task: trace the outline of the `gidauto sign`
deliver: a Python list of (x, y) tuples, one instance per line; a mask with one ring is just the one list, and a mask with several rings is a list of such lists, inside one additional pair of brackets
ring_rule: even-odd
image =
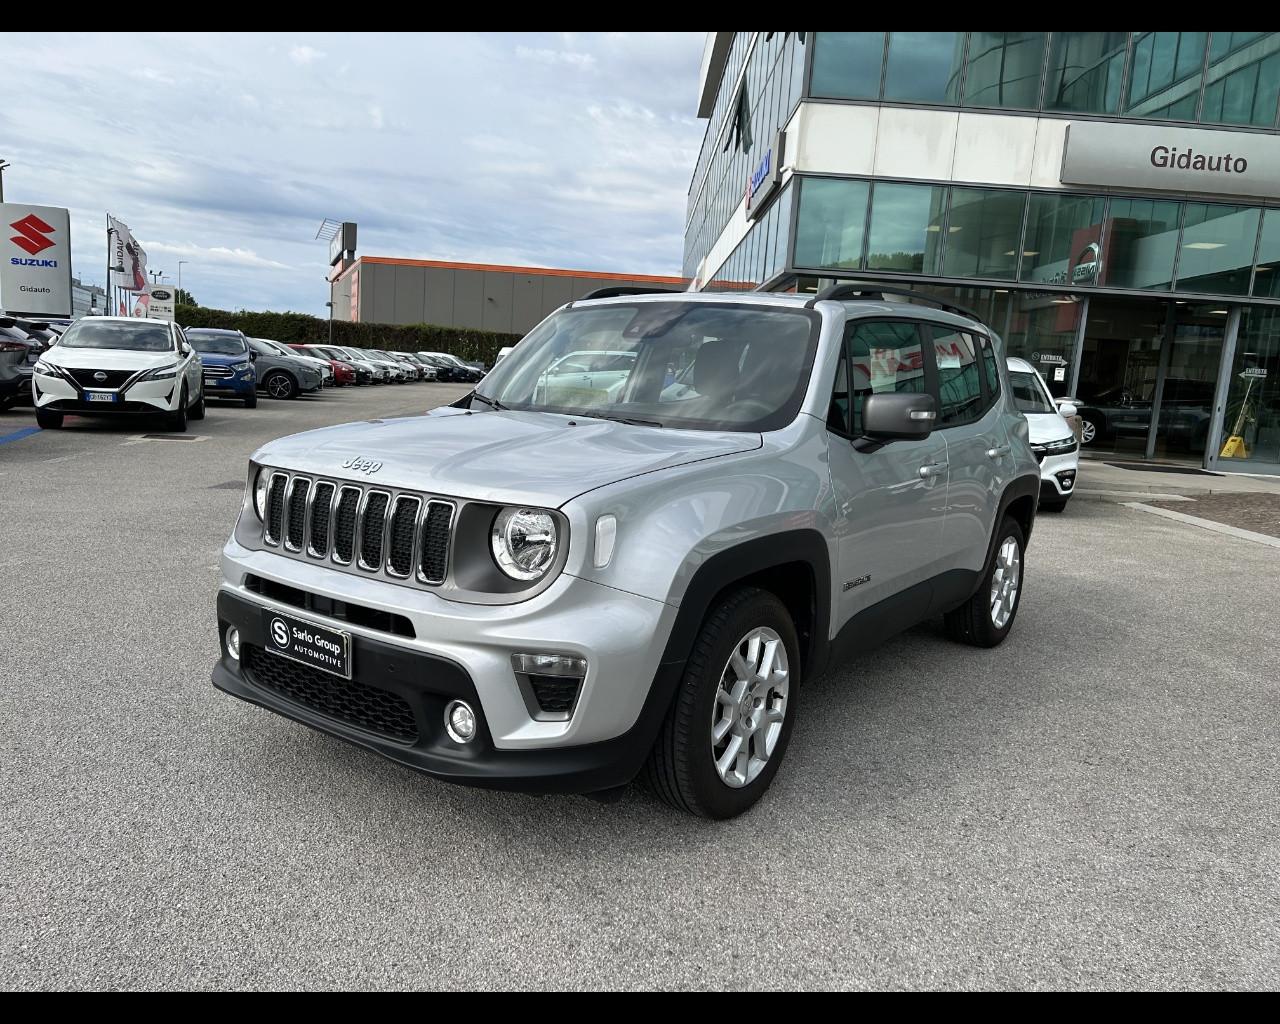
[(44, 317), (69, 317), (71, 310), (71, 258), (68, 209), (4, 202), (0, 207), (0, 308), (8, 312)]
[(1063, 183), (1111, 187), (1272, 198), (1280, 197), (1280, 135), (1090, 121), (1071, 123), (1067, 129), (1061, 177)]

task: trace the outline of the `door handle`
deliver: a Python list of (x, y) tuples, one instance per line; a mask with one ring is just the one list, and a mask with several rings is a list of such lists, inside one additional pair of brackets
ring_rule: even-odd
[(948, 469), (948, 463), (930, 464), (922, 465), (919, 469), (919, 476), (923, 479), (928, 479), (940, 475)]
[(987, 449), (987, 456), (993, 459), (997, 459), (1007, 455), (1011, 452), (1011, 447), (1008, 443)]

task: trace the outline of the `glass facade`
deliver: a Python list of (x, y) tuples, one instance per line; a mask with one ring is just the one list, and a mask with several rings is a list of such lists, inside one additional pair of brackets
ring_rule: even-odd
[(817, 33), (810, 96), (825, 98), (1108, 115), (1210, 124), (1274, 127), (1280, 110), (1280, 33), (1232, 32), (1031, 32)]
[(796, 237), (793, 267), (805, 271), (876, 270), (952, 278), (975, 278), (1063, 287), (1280, 298), (1274, 267), (1280, 264), (1280, 211), (1225, 203), (1189, 202), (1141, 197), (1103, 196), (847, 178), (802, 178)]
[(777, 133), (795, 109), (801, 98), (806, 52), (814, 33), (760, 33), (736, 33), (720, 82), (718, 97), (703, 140), (689, 194), (685, 235), (684, 277), (693, 278), (740, 203), (748, 180), (768, 152)]
[[(1091, 186), (1093, 191), (929, 179), (944, 163), (912, 180), (909, 160), (922, 140), (897, 138), (909, 120), (900, 117), (891, 131), (876, 127), (874, 163), (867, 162), (861, 133), (853, 145), (789, 136), (784, 161), (786, 183), (703, 288), (813, 290), (840, 278), (911, 288), (972, 310), (1002, 336), (1004, 354), (1027, 358), (1056, 398), (1072, 397), (1088, 423), (1084, 452), (1280, 472), (1280, 195), (1249, 199)], [(739, 34), (756, 40), (737, 65), (748, 94), (785, 66), (791, 70), (776, 122), (751, 122), (744, 141), (733, 125), (747, 117), (741, 89), (723, 82), (714, 120), (724, 126), (709, 158), (711, 176), (737, 145), (756, 155), (774, 123), (783, 125), (801, 99), (1018, 112), (1209, 125), (1275, 133), (1280, 95), (1280, 33), (1127, 32), (821, 32), (777, 34), (779, 48), (759, 51), (771, 63), (753, 79), (747, 68), (768, 33)], [(750, 158), (691, 196), (685, 267), (694, 272), (741, 205)], [(947, 369), (948, 415), (957, 415), (980, 390), (973, 385), (982, 360), (961, 343)], [(986, 154), (975, 158), (972, 150), (955, 174), (1002, 174)], [(801, 132), (829, 130), (834, 106), (814, 103), (818, 115), (802, 122)], [(893, 176), (836, 168), (898, 167)], [(859, 134), (870, 121), (859, 114), (847, 120)], [(993, 131), (1008, 145), (1018, 134)], [(695, 224), (697, 209), (716, 213)], [(851, 367), (849, 393), (858, 392)]]

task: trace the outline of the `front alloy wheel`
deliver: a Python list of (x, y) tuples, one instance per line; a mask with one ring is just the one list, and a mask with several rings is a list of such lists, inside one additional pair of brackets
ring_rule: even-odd
[(687, 658), (677, 690), (658, 733), (643, 774), (651, 790), (671, 806), (708, 818), (725, 819), (743, 813), (762, 797), (782, 763), (795, 716), (794, 705), (800, 687), (800, 659), (796, 629), (789, 610), (775, 594), (751, 586), (732, 591), (709, 611)]
[(1098, 428), (1094, 421), (1087, 419), (1083, 419), (1081, 426), (1081, 445), (1091, 445), (1098, 438)]
[(758, 777), (775, 749), (785, 719), (789, 677), (786, 647), (777, 632), (767, 627), (758, 627), (746, 635), (738, 644), (722, 672), (713, 710), (711, 728), (711, 749), (717, 772), (726, 785), (736, 789), (746, 786)]

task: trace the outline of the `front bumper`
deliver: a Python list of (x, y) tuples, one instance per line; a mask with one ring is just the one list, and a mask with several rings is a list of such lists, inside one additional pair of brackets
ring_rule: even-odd
[[(173, 411), (177, 405), (181, 376), (155, 380), (140, 380), (121, 392), (113, 389), (78, 388), (65, 378), (42, 374), (33, 374), (31, 391), (35, 407), (55, 412), (101, 414)], [(111, 394), (115, 398), (111, 401), (92, 401), (87, 397), (94, 394)]]
[[(446, 601), (431, 592), (337, 572), (268, 552), (245, 549), (232, 540), (223, 553), (224, 582), (217, 601), (222, 656), (214, 671), (214, 685), (227, 692), (441, 778), (494, 787), (582, 793), (624, 784), (636, 775), (648, 753), (679, 674), (680, 665), (659, 665), (675, 616), (674, 607), (565, 575), (536, 597), (516, 604), (480, 606)], [(326, 712), (326, 701), (299, 701), (271, 688), (253, 670), (254, 658), (277, 658), (263, 650), (264, 618), (277, 611), (351, 634), (354, 686), (389, 693), (410, 708), (416, 737), (393, 736)], [(512, 653), (568, 653), (588, 660), (572, 715), (566, 720), (540, 720), (512, 670)], [(358, 625), (250, 591), (251, 575), (304, 592), (408, 620), (413, 637)], [(456, 744), (444, 731), (444, 706), (453, 698), (466, 700), (478, 713), (480, 733), (469, 745)], [(226, 628), (233, 624), (241, 631), (242, 661), (238, 663), (225, 652)], [(318, 675), (306, 685), (347, 686), (342, 679)]]
[(256, 390), (256, 372), (252, 369), (237, 372), (233, 376), (223, 377), (216, 377), (205, 375), (203, 381), (205, 395), (216, 397), (247, 398), (254, 395)]
[(1079, 458), (1078, 451), (1063, 455), (1045, 457), (1040, 464), (1042, 497), (1065, 499), (1071, 496), (1076, 486)]

